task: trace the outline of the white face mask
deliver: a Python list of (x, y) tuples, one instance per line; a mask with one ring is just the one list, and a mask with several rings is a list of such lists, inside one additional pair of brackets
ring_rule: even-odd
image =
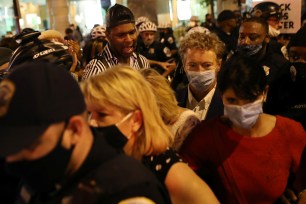
[(256, 100), (255, 102), (249, 103), (241, 106), (237, 105), (230, 105), (224, 104), (224, 115), (228, 117), (231, 122), (235, 125), (246, 129), (251, 129), (255, 124), (259, 116), (259, 114), (263, 112), (262, 107), (262, 100)]
[(269, 25), (269, 36), (272, 37), (278, 37), (276, 36), (280, 35), (280, 30), (278, 30), (273, 27)]
[(187, 71), (187, 75), (188, 79), (190, 85), (194, 87), (197, 91), (202, 92), (207, 91), (208, 89), (214, 81), (216, 76), (215, 70), (208, 70), (210, 71), (199, 72), (191, 71)]

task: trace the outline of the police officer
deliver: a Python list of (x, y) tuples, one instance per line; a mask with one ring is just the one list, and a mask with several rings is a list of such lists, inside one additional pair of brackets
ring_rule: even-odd
[(156, 69), (160, 74), (168, 75), (176, 66), (175, 63), (171, 63), (167, 62), (166, 61), (170, 60), (172, 56), (170, 49), (163, 44), (155, 40), (155, 36), (157, 31), (157, 27), (156, 26), (153, 22), (147, 21), (141, 24), (138, 29), (140, 37), (141, 37), (142, 41), (141, 43), (137, 45), (137, 51), (148, 59), (150, 64), (152, 68)]
[(169, 48), (171, 52), (173, 57), (177, 57), (175, 55), (177, 54), (178, 50), (178, 48), (175, 41), (175, 36), (174, 38), (172, 27), (171, 29), (170, 24), (165, 24), (158, 26), (159, 34), (159, 41), (165, 45), (165, 46)]
[(105, 140), (105, 134), (122, 134), (115, 124), (110, 128), (93, 129), (88, 126), (86, 110), (83, 96), (77, 83), (64, 69), (51, 63), (36, 61), (32, 63), (25, 63), (14, 68), (7, 78), (0, 83), (0, 157), (5, 158), (5, 166), (7, 173), (21, 177), (22, 183), (18, 203), (38, 204), (43, 203), (89, 203), (113, 203), (126, 202), (146, 204), (153, 203), (166, 203), (168, 199), (161, 186), (150, 172), (137, 161), (120, 153), (111, 147)]
[(281, 6), (273, 2), (262, 2), (258, 4), (252, 9), (251, 14), (256, 17), (260, 17), (264, 19), (268, 23), (269, 27), (270, 44), (270, 48), (271, 50), (272, 48), (274, 52), (282, 53), (281, 52), (282, 45), (281, 44), (277, 42), (277, 38), (280, 34), (282, 14), (282, 10)]
[(283, 55), (277, 52), (274, 52), (274, 50), (270, 45), (270, 38), (268, 32), (268, 25), (266, 21), (262, 18), (256, 17), (252, 17), (245, 20), (241, 25), (239, 29), (239, 36), (238, 41), (237, 52), (249, 59), (259, 62), (262, 66), (266, 74), (269, 87), (268, 95), (266, 101), (263, 108), (266, 113), (274, 114), (275, 103), (277, 103), (276, 94), (278, 88), (281, 82), (280, 78), (281, 79), (290, 63), (285, 59)]
[(293, 119), (297, 121), (301, 122), (306, 131), (306, 96), (305, 92), (306, 88), (306, 35), (306, 28), (304, 25), (291, 39), (287, 47), (288, 50), (290, 63), (291, 65), (286, 74), (282, 80), (281, 86), (279, 91), (278, 100), (278, 109), (277, 113)]
[(85, 41), (85, 45), (83, 49), (83, 53), (85, 64), (85, 65), (89, 63), (90, 59), (91, 60), (97, 55), (102, 52), (103, 49), (106, 44), (106, 40), (105, 37), (106, 37), (105, 33), (106, 29), (105, 26), (97, 24), (91, 29), (91, 31), (88, 36), (87, 36)]

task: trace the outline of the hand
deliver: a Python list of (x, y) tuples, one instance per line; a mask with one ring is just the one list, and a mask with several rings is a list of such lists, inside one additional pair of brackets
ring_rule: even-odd
[(283, 194), (279, 199), (280, 203), (285, 204), (290, 204), (297, 201), (298, 199), (298, 198), (294, 191), (288, 188), (287, 188)]
[(171, 59), (165, 62), (160, 62), (159, 64), (163, 69), (169, 73), (175, 69), (176, 67), (176, 62)]

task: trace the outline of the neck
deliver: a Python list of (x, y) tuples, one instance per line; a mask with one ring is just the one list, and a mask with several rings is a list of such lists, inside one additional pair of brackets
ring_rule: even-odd
[(215, 86), (216, 82), (216, 80), (215, 80), (206, 91), (199, 91), (192, 86), (190, 86), (190, 90), (193, 96), (198, 102), (202, 100)]
[(111, 45), (110, 43), (109, 46), (112, 53), (118, 60), (119, 64), (125, 64), (129, 65), (130, 59), (130, 57), (125, 57), (118, 53)]

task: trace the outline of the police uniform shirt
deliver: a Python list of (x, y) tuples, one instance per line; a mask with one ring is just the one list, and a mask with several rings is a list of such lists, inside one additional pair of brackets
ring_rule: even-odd
[(171, 34), (166, 34), (163, 38), (159, 39), (161, 40), (159, 41), (171, 50), (176, 50), (178, 49), (176, 45), (174, 36)]
[[(81, 80), (85, 80), (104, 71), (109, 68), (115, 66), (119, 64), (118, 58), (113, 55), (110, 49), (109, 44), (107, 44), (100, 55), (96, 58), (91, 60), (87, 65), (84, 70), (84, 74)], [(129, 66), (137, 70), (138, 70), (142, 68), (149, 68), (150, 66), (148, 61), (144, 56), (137, 54), (134, 52), (130, 58), (130, 62)]]
[(161, 43), (154, 41), (152, 44), (147, 47), (144, 43), (139, 44), (138, 48), (138, 52), (143, 55), (148, 59), (158, 61), (164, 62), (171, 58), (171, 53), (170, 49)]

